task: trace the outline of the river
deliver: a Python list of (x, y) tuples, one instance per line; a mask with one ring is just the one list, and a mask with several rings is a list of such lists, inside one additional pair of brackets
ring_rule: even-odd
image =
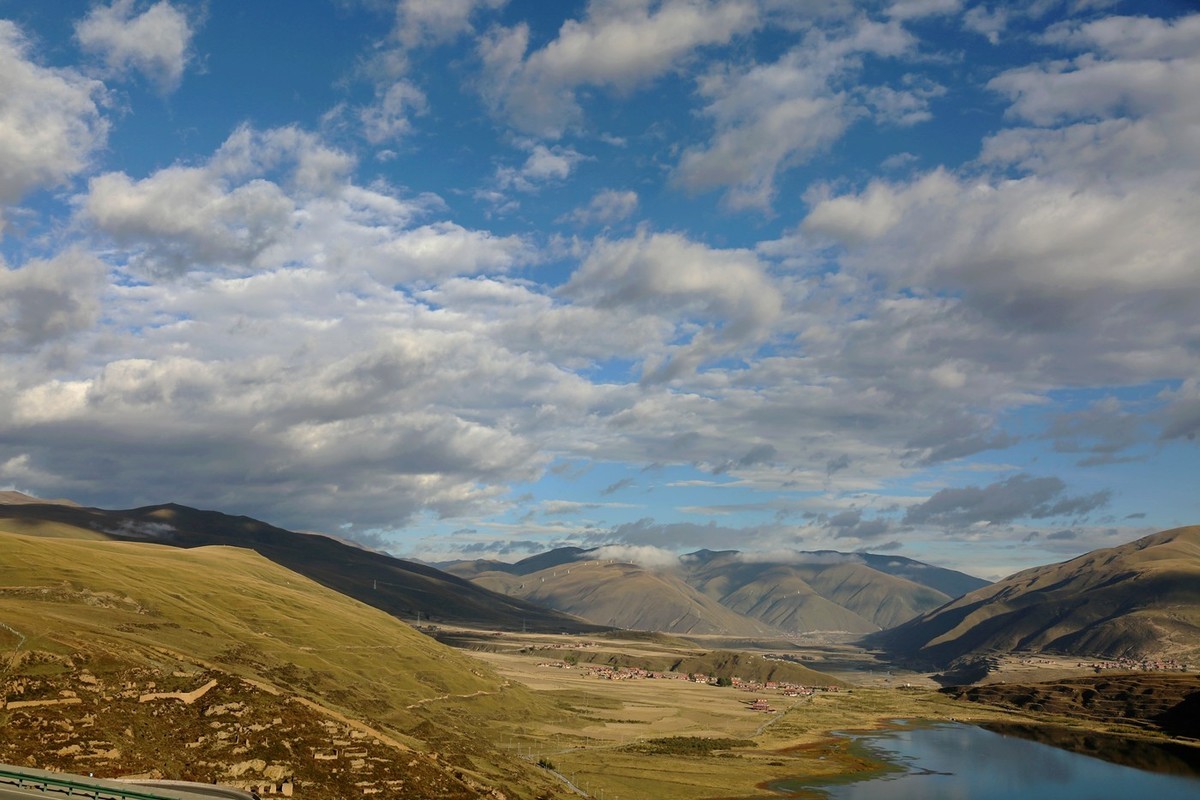
[[(1140, 800), (1197, 800), (1200, 796), (1200, 764), (1200, 749), (1188, 749), (1181, 762), (1177, 756), (1151, 757), (1147, 765), (1170, 772), (1155, 772), (1119, 764), (1019, 737), (962, 724), (908, 725), (899, 722), (893, 730), (854, 735), (856, 746), (893, 766), (889, 770), (865, 780), (817, 783), (798, 780), (776, 781), (770, 787), (784, 795), (826, 796), (833, 800), (1030, 800)], [(1088, 737), (1091, 745), (1105, 738)], [(1109, 741), (1119, 749), (1121, 739)], [(1045, 730), (1037, 737), (1046, 740)]]

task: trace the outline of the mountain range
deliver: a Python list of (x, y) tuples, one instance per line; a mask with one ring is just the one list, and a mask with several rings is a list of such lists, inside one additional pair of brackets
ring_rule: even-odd
[(864, 643), (915, 665), (941, 669), (959, 660), (1004, 653), (1056, 653), (1105, 658), (1200, 657), (1200, 526), (1185, 527), (1158, 533), (1118, 547), (1094, 551), (1062, 563), (1025, 570), (996, 583), (894, 555), (797, 551), (780, 556), (701, 550), (682, 556), (668, 568), (652, 568), (613, 557), (614, 550), (559, 548), (512, 563), (489, 560), (461, 561), (434, 566), (407, 561), (326, 536), (288, 531), (254, 519), (170, 504), (118, 511), (81, 507), (68, 501), (43, 501), (15, 492), (0, 492), (0, 530), (30, 536), (121, 542), (150, 542), (181, 548), (232, 546), (248, 549), (327, 588), (402, 619), (463, 624), (481, 628), (592, 632), (614, 627), (672, 633), (760, 636), (831, 632), (865, 635)]
[(771, 635), (824, 632), (861, 634), (881, 630), (948, 602), (957, 595), (985, 586), (987, 581), (901, 557), (828, 551), (796, 552), (768, 559), (733, 551), (701, 550), (684, 556), (668, 568), (651, 568), (613, 558), (604, 558), (605, 550), (568, 547), (539, 554), (511, 564), (492, 560), (459, 561), (440, 564), (445, 569), (489, 589), (548, 606), (591, 621), (623, 628), (687, 634)]

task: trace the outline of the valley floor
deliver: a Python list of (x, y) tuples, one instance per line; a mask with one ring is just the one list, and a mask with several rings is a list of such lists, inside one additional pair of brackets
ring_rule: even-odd
[[(653, 636), (626, 640), (579, 637), (439, 631), (440, 637), (487, 661), (503, 675), (553, 699), (570, 716), (553, 720), (527, 719), (496, 732), (500, 746), (556, 772), (588, 796), (629, 800), (779, 797), (766, 786), (772, 781), (799, 777), (818, 778), (876, 772), (882, 766), (849, 747), (849, 740), (831, 736), (834, 731), (875, 729), (898, 719), (1006, 724), (1033, 722), (1145, 737), (1148, 732), (1121, 725), (952, 699), (938, 691), (932, 676), (893, 669), (845, 643), (830, 642), (787, 650), (778, 642), (761, 643), (762, 652), (790, 658), (852, 684), (839, 690), (785, 695), (785, 687), (747, 689), (637, 674), (636, 670), (610, 670), (605, 663), (616, 656), (626, 663), (643, 657), (651, 661), (686, 651), (687, 644), (677, 639)], [(1094, 673), (1070, 659), (1005, 659), (993, 677), (997, 682), (1008, 676), (1049, 680)], [(704, 646), (750, 646), (751, 642), (705, 641)]]

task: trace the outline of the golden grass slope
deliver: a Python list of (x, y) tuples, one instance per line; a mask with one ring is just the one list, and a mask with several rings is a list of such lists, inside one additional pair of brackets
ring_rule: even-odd
[[(220, 677), (219, 684), (259, 687), (269, 696), (295, 697), (329, 717), (363, 725), (397, 744), (423, 751), (432, 745), (456, 754), (458, 771), (482, 786), (505, 784), (510, 796), (533, 796), (548, 789), (541, 775), (492, 748), (486, 741), (490, 724), (553, 711), (523, 687), (510, 684), (484, 664), (436, 642), (389, 615), (330, 590), (245, 549), (219, 546), (181, 549), (146, 543), (71, 540), (0, 533), (0, 667), (7, 686), (55, 688), (46, 676), (79, 681), (81, 669), (94, 676), (162, 673), (168, 683), (179, 670)], [(138, 752), (140, 736), (131, 724), (129, 731), (106, 731), (116, 751)], [(7, 736), (17, 735), (11, 716), (24, 711), (2, 710)], [(280, 757), (280, 750), (263, 734), (251, 737)], [(165, 753), (189, 744), (166, 737), (161, 746)], [(191, 690), (204, 681), (192, 680), (170, 690)], [(32, 722), (23, 735), (38, 737), (37, 722)], [(311, 753), (297, 751), (289, 757), (311, 759)], [(88, 724), (103, 726), (103, 715)], [(254, 760), (245, 754), (233, 760)], [(161, 733), (162, 724), (148, 727)]]
[(902, 655), (940, 666), (964, 655), (1013, 652), (1048, 652), (1112, 658), (1175, 657), (1200, 655), (1200, 525), (1161, 532), (1121, 546), (1094, 551), (1065, 562), (1022, 571), (896, 628), (873, 637), (872, 641)]

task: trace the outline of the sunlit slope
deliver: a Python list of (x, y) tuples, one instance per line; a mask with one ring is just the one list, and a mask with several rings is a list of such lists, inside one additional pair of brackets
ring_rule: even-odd
[(768, 624), (744, 616), (695, 590), (675, 575), (648, 570), (634, 564), (596, 560), (570, 562), (517, 576), (506, 572), (486, 572), (474, 578), (481, 585), (501, 591), (605, 625), (635, 630), (659, 631), (680, 634), (719, 634), (774, 635), (779, 633)]
[[(424, 636), (388, 614), (336, 593), (247, 549), (216, 546), (182, 549), (147, 543), (71, 540), (0, 533), (0, 648), (6, 700), (4, 748), (20, 748), (23, 735), (31, 759), (52, 758), (37, 749), (47, 726), (86, 728), (91, 739), (104, 741), (118, 764), (146, 764), (146, 741), (155, 747), (172, 771), (167, 777), (210, 779), (198, 757), (205, 729), (230, 707), (258, 726), (241, 753), (218, 754), (217, 761), (233, 763), (277, 759), (289, 770), (312, 769), (311, 730), (330, 740), (329, 726), (342, 725), (351, 739), (353, 725), (363, 723), (402, 746), (451, 754), (468, 773), (462, 780), (436, 761), (423, 760), (411, 770), (429, 772), (426, 788), (405, 796), (475, 797), (468, 784), (527, 786), (516, 795), (534, 797), (535, 772), (498, 751), (488, 735), (493, 725), (555, 711), (530, 692), (499, 677), (490, 667)], [(177, 701), (138, 703), (138, 691), (193, 691), (211, 679), (216, 685), (197, 711)], [(106, 683), (119, 688), (134, 684), (132, 698), (85, 706), (89, 690)], [(80, 704), (27, 709), (19, 704), (46, 697)], [(281, 719), (295, 741), (276, 738), (271, 720)], [(394, 760), (397, 750), (380, 745), (372, 751)], [(60, 749), (68, 760), (73, 746)], [(34, 712), (47, 716), (29, 723)], [(109, 712), (121, 720), (109, 725)], [(351, 795), (362, 794), (348, 782)]]
[(438, 569), (399, 559), (324, 536), (287, 531), (251, 518), (201, 510), (173, 504), (120, 511), (26, 502), (0, 505), (0, 529), (33, 535), (157, 542), (180, 547), (227, 545), (252, 549), (268, 559), (308, 577), (329, 588), (404, 619), (461, 623), (489, 627), (560, 631), (590, 629), (587, 624), (557, 612), (489, 591)]
[(1200, 527), (1193, 526), (1161, 532), (1122, 546), (1094, 551), (1066, 562), (1022, 571), (871, 639), (895, 652), (939, 665), (965, 655), (1013, 652), (1046, 652), (1109, 657), (1165, 656), (1200, 653)]

